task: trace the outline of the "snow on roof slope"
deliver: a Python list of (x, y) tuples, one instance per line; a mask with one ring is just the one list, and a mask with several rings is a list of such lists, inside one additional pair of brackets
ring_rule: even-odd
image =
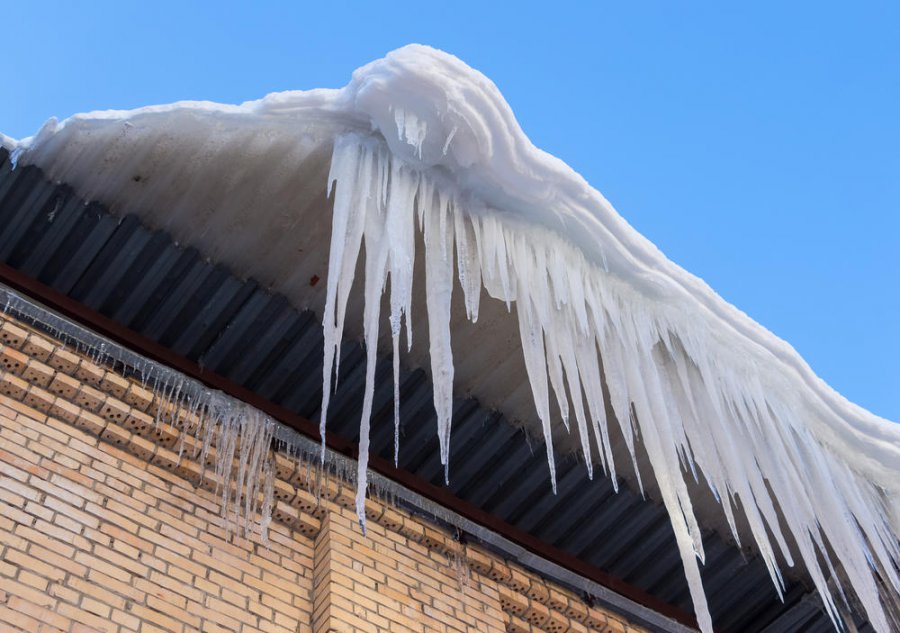
[[(845, 400), (816, 376), (793, 348), (716, 295), (703, 281), (680, 268), (626, 223), (603, 197), (562, 161), (532, 146), (493, 82), (454, 57), (427, 47), (409, 45), (357, 70), (344, 89), (278, 93), (236, 106), (198, 102), (78, 115), (61, 123), (51, 120), (34, 137), (17, 142), (4, 138), (20, 161), (36, 164), (89, 195), (118, 206), (169, 205), (173, 224), (181, 210), (217, 199), (216, 189), (246, 196), (227, 221), (241, 228), (253, 222), (253, 200), (287, 185), (293, 171), (325, 154), (330, 172), (291, 195), (321, 196), (327, 188), (333, 198), (327, 285), (322, 298), (326, 337), (325, 392), (327, 398), (359, 260), (364, 259), (362, 327), (371, 355), (368, 383), (372, 385), (383, 291), (389, 295), (390, 339), (398, 359), (403, 324), (410, 338), (412, 308), (424, 301), (428, 358), (435, 389), (442, 457), (446, 462), (456, 361), (450, 344), (451, 296), (458, 277), (469, 319), (485, 313), (482, 292), (510, 305), (517, 319), (527, 379), (553, 471), (552, 442), (570, 425), (589, 466), (596, 461), (615, 473), (609, 426), (616, 426), (631, 454), (645, 453), (673, 524), (702, 629), (711, 630), (696, 562), (704, 553), (686, 479), (703, 476), (718, 496), (737, 538), (735, 510), (747, 524), (777, 586), (781, 582), (777, 559), (790, 561), (799, 556), (835, 619), (842, 599), (827, 587), (831, 575), (854, 589), (876, 629), (889, 630), (879, 595), (895, 600), (900, 591), (897, 506), (900, 493), (900, 428)], [(186, 156), (181, 179), (135, 190), (132, 173), (151, 173), (176, 156)], [(360, 480), (364, 482), (370, 388), (364, 404)], [(424, 262), (424, 285), (414, 272)]]

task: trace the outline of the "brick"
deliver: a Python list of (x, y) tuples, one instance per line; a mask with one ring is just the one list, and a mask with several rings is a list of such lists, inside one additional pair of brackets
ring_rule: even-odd
[(54, 377), (55, 371), (44, 363), (34, 359), (29, 359), (21, 375), (29, 383), (45, 388), (48, 386)]
[(135, 383), (132, 383), (127, 393), (123, 396), (123, 400), (129, 405), (145, 412), (153, 400), (153, 393), (147, 389), (146, 389)]
[(73, 374), (77, 369), (81, 361), (79, 356), (63, 348), (57, 348), (48, 359), (47, 362), (50, 366), (69, 375)]
[(84, 552), (78, 552), (75, 556), (75, 561), (88, 567), (93, 571), (104, 574), (122, 582), (128, 583), (131, 579), (132, 574), (126, 570), (116, 566), (106, 561), (93, 556)]
[(117, 399), (121, 399), (128, 391), (131, 384), (128, 380), (112, 371), (105, 371), (99, 383), (100, 389)]
[(46, 413), (52, 410), (54, 402), (56, 398), (53, 394), (37, 385), (31, 385), (23, 398), (23, 403), (39, 411)]
[(0, 577), (0, 590), (12, 596), (16, 596), (39, 607), (51, 608), (55, 606), (56, 600), (45, 592), (26, 585), (5, 577)]
[[(368, 535), (362, 536), (353, 511), (353, 486), (316, 476), (316, 465), (277, 457), (276, 506), (268, 544), (226, 532), (212, 472), (196, 463), (197, 441), (187, 436), (185, 454), (178, 456), (179, 431), (166, 423), (156, 433), (154, 394), (134, 382), (46, 341), (43, 336), (25, 329), (5, 329), (18, 344), (0, 349), (0, 367), (7, 361), (13, 369), (0, 383), (21, 402), (0, 396), (0, 539), (3, 559), (0, 563), (0, 625), (53, 631), (162, 631), (168, 633), (287, 633), (311, 633), (322, 630), (458, 631), (544, 630), (554, 632), (587, 630), (577, 621), (607, 624), (607, 613), (586, 606), (575, 596), (472, 545), (458, 559), (461, 548), (446, 531), (374, 498), (367, 499)], [(612, 618), (608, 626), (623, 625), (628, 632), (639, 630)], [(25, 341), (35, 354), (27, 355), (16, 350)], [(56, 620), (41, 619), (46, 612)]]
[[(91, 411), (81, 410), (78, 416), (73, 422), (74, 426), (93, 435), (101, 436), (107, 426), (107, 421), (102, 418)], [(54, 403), (54, 407), (50, 410), (52, 414), (58, 403), (58, 398)]]
[[(68, 582), (70, 588), (75, 590), (84, 595), (86, 600), (102, 603), (110, 608), (123, 608), (126, 603), (126, 598), (115, 593), (116, 585), (106, 586), (98, 582), (78, 578), (70, 578)], [(99, 615), (95, 610), (90, 612)]]
[(0, 346), (0, 365), (6, 372), (18, 374), (24, 371), (30, 360), (28, 356), (17, 349), (7, 346)]
[(81, 385), (78, 381), (65, 373), (59, 372), (54, 375), (48, 387), (50, 392), (71, 402), (73, 405), (78, 406), (74, 401), (75, 396), (79, 391)]
[(49, 477), (49, 472), (44, 468), (38, 465), (40, 458), (38, 454), (26, 449), (19, 448), (13, 453), (0, 448), (0, 472), (20, 481), (25, 481), (29, 475), (45, 478)]
[[(26, 506), (28, 502), (39, 506), (43, 499), (43, 493), (26, 481), (22, 481), (22, 477), (28, 477), (28, 474), (23, 471), (13, 473), (14, 467), (8, 466), (0, 473), (0, 500), (4, 505), (16, 508), (22, 508)], [(19, 478), (14, 478), (14, 474)]]
[(110, 619), (114, 622), (121, 625), (125, 631), (137, 631), (141, 625), (141, 619), (118, 609), (114, 609), (111, 614)]
[[(187, 600), (199, 603), (203, 601), (203, 592), (195, 587), (189, 582), (183, 582), (159, 572), (153, 571), (150, 576), (151, 582), (157, 584), (161, 590), (166, 590), (170, 593), (177, 594)], [(158, 597), (164, 599), (164, 595), (157, 594)]]
[(45, 592), (48, 586), (48, 580), (26, 569), (22, 569), (18, 575), (17, 580), (23, 584), (39, 591)]
[(106, 372), (106, 370), (95, 364), (82, 361), (72, 375), (75, 378), (84, 383), (94, 386), (98, 386), (101, 382)]
[(41, 622), (19, 611), (16, 611), (4, 605), (0, 605), (0, 621), (14, 628), (15, 631), (32, 632), (40, 631), (41, 626)]
[(35, 519), (30, 514), (20, 509), (20, 506), (27, 506), (23, 498), (9, 493), (5, 491), (0, 491), (6, 494), (0, 494), (0, 498), (2, 498), (2, 503), (0, 503), (0, 510), (6, 518), (10, 519), (16, 524), (28, 526), (33, 525)]
[[(47, 480), (33, 477), (28, 481), (31, 486), (48, 495), (65, 502), (77, 508), (81, 508), (84, 504), (85, 497), (88, 496), (93, 500), (99, 500), (99, 496), (85, 491), (78, 491), (74, 492), (68, 489), (60, 486)], [(86, 492), (85, 496), (79, 494), (79, 492)]]
[[(87, 572), (86, 567), (72, 559), (71, 555), (66, 555), (65, 551), (61, 552), (50, 549), (34, 544), (29, 547), (28, 552), (30, 556), (50, 566), (77, 576), (82, 576)], [(48, 575), (51, 579), (54, 576)]]
[(100, 436), (106, 441), (115, 446), (125, 446), (129, 444), (132, 434), (124, 429), (115, 425), (107, 425)]
[(118, 625), (105, 618), (97, 616), (82, 609), (66, 603), (59, 604), (58, 612), (62, 615), (67, 617), (89, 628), (84, 628), (76, 629), (73, 624), (71, 631), (72, 633), (76, 630), (87, 632), (90, 631), (98, 631), (108, 633), (117, 633)]
[(78, 524), (84, 527), (99, 528), (99, 520), (94, 516), (88, 513), (78, 509), (67, 503), (54, 497), (48, 496), (45, 500), (46, 507), (51, 509), (72, 519)]
[(70, 603), (75, 604), (80, 600), (80, 594), (77, 592), (62, 584), (54, 582), (49, 585), (48, 594), (51, 596)]
[(4, 320), (0, 325), (0, 341), (4, 345), (15, 347), (21, 346), (30, 334), (27, 330), (9, 320)]
[(52, 354), (56, 347), (55, 344), (41, 336), (33, 333), (29, 333), (22, 344), (20, 350), (29, 356), (43, 362), (47, 360)]
[(137, 602), (141, 602), (145, 600), (146, 596), (143, 592), (135, 588), (131, 583), (131, 577), (127, 578), (124, 582), (108, 575), (97, 569), (91, 568), (87, 574), (88, 582), (131, 600)]
[(123, 569), (127, 570), (134, 575), (141, 577), (146, 577), (149, 573), (149, 568), (145, 565), (140, 563), (135, 560), (108, 548), (97, 545), (93, 546), (93, 553), (97, 556)]
[(86, 597), (82, 601), (81, 608), (90, 613), (99, 616), (99, 617), (108, 619), (111, 613), (111, 608), (107, 605), (102, 603), (97, 600)]
[(8, 549), (5, 554), (6, 560), (19, 566), (35, 573), (46, 579), (53, 580), (62, 580), (66, 574), (66, 570), (53, 566), (34, 556), (35, 552), (24, 553), (14, 549)]

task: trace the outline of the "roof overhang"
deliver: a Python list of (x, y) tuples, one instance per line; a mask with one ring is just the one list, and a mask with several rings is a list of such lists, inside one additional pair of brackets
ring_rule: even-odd
[[(634, 323), (622, 326), (639, 345), (614, 351), (601, 347), (602, 404), (608, 421), (630, 417), (635, 406), (641, 425), (661, 413), (649, 395), (637, 396), (626, 374), (627, 409), (616, 409), (618, 387), (606, 375), (622, 367), (654, 370), (676, 359), (675, 374), (711, 368), (723, 376), (715, 388), (726, 395), (722, 408), (690, 394), (664, 396), (687, 422), (640, 427), (635, 471), (620, 467), (631, 462), (629, 422), (606, 425), (612, 461), (633, 485), (638, 472), (653, 497), (666, 501), (687, 566), (702, 535), (690, 524), (694, 515), (726, 534), (726, 517), (739, 536), (753, 536), (772, 563), (782, 558), (766, 530), (783, 531), (787, 549), (808, 538), (777, 505), (792, 489), (791, 473), (778, 471), (809, 448), (816, 463), (854, 498), (841, 501), (868, 534), (858, 542), (884, 540), (879, 558), (889, 586), (897, 580), (884, 561), (897, 561), (896, 534), (897, 475), (900, 456), (897, 427), (844, 401), (816, 377), (793, 350), (717, 297), (700, 281), (676, 267), (629, 227), (601, 197), (562, 163), (535, 149), (525, 138), (492, 83), (454, 59), (423, 49), (406, 49), (357, 72), (345, 90), (282, 94), (239, 106), (194, 103), (75, 117), (61, 125), (50, 123), (39, 134), (14, 148), (18, 162), (40, 166), (53, 179), (71, 184), (80, 198), (100, 201), (119, 217), (132, 217), (194, 249), (205, 258), (286, 298), (295, 309), (328, 315), (328, 294), (335, 284), (333, 222), (335, 202), (359, 174), (366, 150), (371, 163), (386, 159), (420, 178), (411, 199), (422, 200), (421, 177), (433, 191), (448, 191), (470, 217), (510, 226), (511, 235), (554, 244), (567, 265), (600, 277)], [(470, 322), (471, 303), (457, 290), (448, 310), (456, 395), (473, 397), (540, 438), (543, 416), (535, 408), (535, 373), (523, 351), (518, 299), (525, 297), (485, 281), (476, 324)], [(768, 442), (777, 458), (766, 465), (766, 452), (724, 446), (724, 435), (703, 446), (703, 425), (723, 415), (730, 428), (762, 445)], [(431, 315), (425, 257), (419, 255), (412, 270), (411, 310), (420, 332), (442, 325), (418, 315)], [(681, 456), (720, 490), (743, 497), (733, 517), (723, 513), (705, 487), (692, 484), (670, 443), (691, 449)], [(434, 342), (418, 334), (403, 364), (433, 374)], [(363, 292), (350, 292), (346, 335), (359, 340), (365, 333)], [(556, 423), (549, 428), (558, 454), (567, 455), (580, 449), (580, 439)], [(355, 152), (354, 176), (334, 168), (342, 142)], [(800, 518), (821, 526), (831, 511), (814, 499)], [(747, 463), (729, 469), (714, 457), (727, 449), (746, 453)], [(845, 541), (853, 527), (845, 525), (826, 535), (826, 541)], [(389, 329), (385, 327), (376, 347), (386, 354), (393, 347)], [(737, 490), (734, 479), (750, 473), (760, 485)], [(662, 337), (646, 342), (636, 330), (647, 324)], [(348, 262), (357, 279), (365, 278), (362, 258)], [(422, 233), (414, 232), (415, 253), (426, 253)], [(686, 437), (652, 438), (659, 429), (683, 433)], [(549, 417), (559, 420), (560, 407), (550, 398)], [(843, 567), (865, 574), (846, 559)], [(548, 346), (553, 335), (542, 321)], [(816, 561), (814, 548), (803, 556)], [(338, 192), (327, 195), (335, 179)]]

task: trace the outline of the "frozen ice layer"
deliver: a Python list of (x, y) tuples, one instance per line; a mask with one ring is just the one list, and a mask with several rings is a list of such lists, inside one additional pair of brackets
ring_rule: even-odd
[[(396, 378), (400, 355), (411, 348), (414, 332), (426, 338), (442, 464), (448, 464), (453, 396), (460, 360), (451, 347), (453, 292), (461, 292), (467, 318), (475, 322), (484, 310), (482, 295), (504, 302), (514, 314), (536, 427), (545, 439), (550, 477), (555, 484), (553, 439), (570, 428), (591, 477), (598, 468), (616, 477), (611, 429), (621, 434), (633, 461), (648, 458), (659, 494), (671, 519), (702, 631), (712, 630), (698, 568), (704, 557), (702, 537), (688, 483), (702, 477), (716, 495), (736, 540), (744, 523), (779, 592), (784, 588), (778, 561), (803, 565), (836, 624), (851, 590), (878, 631), (890, 630), (882, 600), (895, 603), (900, 593), (898, 531), (900, 483), (900, 429), (849, 402), (825, 384), (790, 346), (717, 296), (703, 281), (679, 268), (621, 218), (603, 196), (563, 162), (532, 146), (493, 82), (452, 56), (423, 46), (407, 46), (356, 71), (344, 89), (281, 93), (235, 106), (192, 101), (125, 112), (92, 113), (45, 125), (35, 137), (12, 143), (21, 163), (34, 163), (88, 195), (209, 247), (206, 254), (254, 272), (240, 229), (265, 220), (295, 230), (298, 243), (305, 239), (297, 214), (269, 209), (273, 200), (330, 226), (327, 283), (321, 298), (325, 344), (323, 413), (327, 411), (352, 302), (362, 300), (362, 332), (368, 351), (362, 412), (357, 506), (363, 522), (368, 444), (380, 326), (388, 324)], [(223, 226), (235, 227), (236, 243), (209, 238)], [(269, 273), (285, 287), (301, 274), (291, 269)], [(424, 313), (413, 318), (413, 306), (424, 296)], [(424, 270), (424, 283), (415, 283), (417, 265)]]

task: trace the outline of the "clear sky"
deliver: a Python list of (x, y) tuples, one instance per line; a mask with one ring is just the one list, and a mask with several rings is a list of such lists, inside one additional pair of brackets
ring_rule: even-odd
[(0, 62), (0, 132), (17, 138), (32, 134), (46, 118), (97, 109), (128, 108), (187, 99), (239, 102), (279, 90), (342, 86), (355, 68), (411, 41), (428, 44), (455, 54), (496, 81), (535, 144), (567, 161), (604, 194), (625, 218), (679, 264), (704, 279), (725, 298), (796, 347), (820, 376), (851, 400), (889, 419), (900, 421), (900, 63), (900, 2), (742, 2), (639, 2), (340, 2), (139, 2), (0, 2), (4, 50)]

